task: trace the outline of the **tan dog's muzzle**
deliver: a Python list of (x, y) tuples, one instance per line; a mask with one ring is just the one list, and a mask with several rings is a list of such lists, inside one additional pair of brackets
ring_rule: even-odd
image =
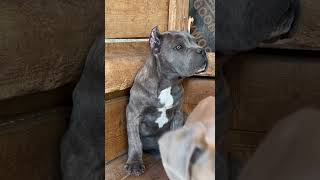
[(168, 176), (171, 180), (214, 180), (215, 178), (214, 174), (215, 164), (214, 165), (215, 157), (215, 129), (214, 125), (215, 109), (215, 101), (214, 97), (208, 97), (200, 102), (189, 116), (184, 127), (167, 133), (160, 138), (159, 142), (162, 161), (163, 165)]

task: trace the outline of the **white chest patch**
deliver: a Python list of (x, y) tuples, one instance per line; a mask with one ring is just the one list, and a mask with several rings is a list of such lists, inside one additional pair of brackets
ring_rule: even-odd
[(163, 106), (162, 108), (158, 108), (158, 111), (162, 113), (161, 114), (159, 118), (157, 118), (156, 123), (158, 123), (159, 128), (162, 128), (164, 124), (165, 124), (169, 121), (166, 115), (166, 110), (172, 108), (173, 102), (173, 98), (171, 94), (171, 86), (167, 88), (162, 90), (158, 98)]

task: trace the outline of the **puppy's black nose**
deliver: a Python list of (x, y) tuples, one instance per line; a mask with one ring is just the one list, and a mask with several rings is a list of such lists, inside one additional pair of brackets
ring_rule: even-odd
[(195, 51), (199, 54), (203, 54), (203, 49), (201, 48), (199, 48)]

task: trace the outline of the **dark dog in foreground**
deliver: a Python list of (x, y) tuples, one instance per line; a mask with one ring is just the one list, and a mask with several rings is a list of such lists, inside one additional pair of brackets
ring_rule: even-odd
[(184, 123), (184, 117), (181, 111), (183, 88), (181, 83), (183, 78), (188, 77), (205, 70), (207, 65), (207, 59), (205, 51), (201, 47), (197, 45), (194, 39), (190, 34), (183, 32), (170, 32), (160, 33), (156, 26), (151, 32), (149, 42), (151, 52), (150, 56), (137, 74), (133, 85), (130, 92), (130, 99), (126, 110), (127, 120), (127, 128), (129, 148), (128, 151), (128, 159), (125, 168), (128, 174), (138, 176), (144, 173), (144, 167), (142, 156), (143, 150), (158, 150), (158, 140), (164, 132), (181, 127)]
[(104, 180), (104, 43), (104, 36), (100, 36), (94, 43), (89, 52), (83, 72), (79, 81), (73, 93), (73, 108), (69, 128), (63, 138), (61, 146), (61, 160), (62, 180)]

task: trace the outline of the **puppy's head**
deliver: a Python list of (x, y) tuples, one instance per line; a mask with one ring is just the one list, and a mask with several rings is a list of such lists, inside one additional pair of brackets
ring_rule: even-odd
[(174, 73), (181, 77), (188, 77), (206, 70), (207, 64), (208, 62), (205, 50), (198, 45), (193, 37), (189, 33), (183, 32), (177, 32), (171, 31), (163, 33), (159, 33), (158, 27), (154, 27), (151, 32), (149, 40), (150, 49), (153, 56), (158, 57), (157, 60), (163, 61), (159, 64), (165, 64), (168, 69)]

